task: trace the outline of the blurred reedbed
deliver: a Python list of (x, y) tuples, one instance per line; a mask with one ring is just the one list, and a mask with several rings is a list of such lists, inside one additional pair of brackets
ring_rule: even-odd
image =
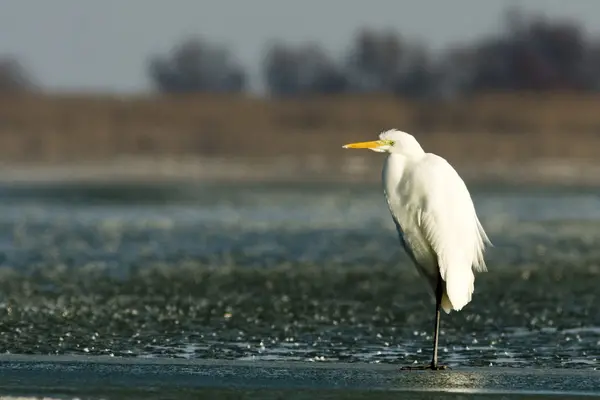
[[(379, 157), (365, 153), (349, 155), (341, 150), (341, 145), (350, 141), (370, 139), (383, 130), (393, 127), (416, 134), (426, 150), (442, 155), (460, 168), (484, 168), (491, 165), (507, 167), (517, 164), (544, 163), (553, 165), (586, 163), (594, 164), (600, 143), (600, 116), (597, 112), (598, 96), (562, 94), (513, 94), (481, 96), (454, 101), (432, 101), (410, 102), (384, 95), (349, 95), (278, 99), (262, 99), (233, 95), (197, 95), (128, 97), (124, 98), (94, 95), (25, 95), (0, 98), (0, 159), (7, 165), (47, 165), (103, 163), (125, 158), (155, 162), (162, 160), (230, 160), (265, 169), (289, 168), (293, 161), (320, 171), (338, 169), (351, 158), (379, 169)], [(204, 162), (200, 168), (206, 176), (207, 168), (220, 169), (224, 164), (208, 165)], [(150, 168), (148, 162), (138, 169)], [(272, 164), (283, 159), (282, 165)]]

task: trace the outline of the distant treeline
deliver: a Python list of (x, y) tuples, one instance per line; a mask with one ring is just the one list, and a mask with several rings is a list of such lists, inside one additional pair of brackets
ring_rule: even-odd
[[(333, 57), (317, 43), (294, 45), (278, 42), (269, 43), (263, 57), (262, 74), (268, 93), (274, 97), (322, 94), (360, 93), (385, 93), (413, 99), (437, 99), (500, 91), (556, 91), (597, 92), (600, 88), (600, 38), (590, 37), (577, 22), (565, 19), (552, 19), (539, 15), (527, 15), (513, 8), (504, 16), (504, 29), (494, 34), (436, 52), (429, 50), (426, 44), (406, 38), (396, 31), (386, 30), (362, 29), (350, 41), (349, 45), (341, 57)], [(243, 93), (249, 88), (249, 74), (226, 46), (209, 42), (200, 37), (191, 37), (174, 46), (167, 54), (150, 56), (146, 71), (157, 90), (164, 93)], [(0, 60), (0, 92), (29, 89), (35, 86), (23, 67), (12, 59)]]

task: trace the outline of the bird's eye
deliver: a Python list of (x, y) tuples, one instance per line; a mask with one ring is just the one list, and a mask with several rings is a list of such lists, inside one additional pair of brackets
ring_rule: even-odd
[(388, 145), (393, 146), (395, 143), (396, 142), (392, 140), (388, 140)]

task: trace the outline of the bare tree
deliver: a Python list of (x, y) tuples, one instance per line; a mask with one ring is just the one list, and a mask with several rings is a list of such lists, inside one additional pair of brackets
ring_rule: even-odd
[[(317, 44), (311, 43), (296, 46), (280, 43), (270, 45), (263, 61), (262, 72), (269, 91), (272, 95), (281, 96), (351, 92), (385, 92), (411, 98), (426, 98), (447, 97), (491, 91), (542, 90), (600, 90), (600, 40), (589, 38), (576, 22), (565, 19), (552, 19), (537, 15), (526, 15), (515, 8), (506, 11), (504, 31), (472, 41), (438, 53), (433, 53), (422, 43), (410, 40), (391, 30), (361, 29), (352, 39), (343, 59), (336, 59)], [(226, 49), (196, 39), (187, 41), (175, 48), (168, 57), (155, 57), (150, 64), (150, 73), (160, 90), (173, 92), (196, 91), (236, 91), (244, 88), (246, 76), (234, 62)]]
[(281, 43), (275, 43), (269, 49), (266, 55), (263, 66), (263, 72), (270, 94), (281, 96), (318, 93), (337, 93), (345, 91), (348, 85), (348, 81), (343, 72), (332, 59), (328, 57), (325, 51), (315, 44), (307, 44), (295, 47), (285, 45)]
[(228, 50), (224, 47), (211, 44), (196, 38), (192, 38), (185, 41), (176, 47), (167, 55), (151, 57), (149, 64), (149, 74), (154, 84), (161, 92), (170, 93), (205, 92), (239, 92), (244, 90), (246, 85), (246, 74), (238, 64), (234, 62)]
[[(590, 57), (589, 53), (592, 48), (578, 25), (571, 21), (558, 19), (550, 20), (541, 16), (527, 16), (515, 9), (510, 9), (505, 18), (506, 28), (504, 33), (468, 44), (454, 51), (449, 58), (445, 58), (445, 64), (455, 70), (470, 71), (470, 82), (465, 89), (474, 92), (494, 90), (552, 90), (557, 89), (580, 90), (586, 88), (594, 72), (585, 67)], [(600, 71), (596, 71), (595, 75), (600, 75)]]
[(350, 48), (347, 58), (347, 68), (352, 79), (354, 89), (361, 91), (375, 91), (390, 92), (394, 90), (404, 65), (405, 45), (400, 36), (390, 31), (379, 32), (363, 28), (356, 36)]
[(0, 57), (0, 93), (9, 93), (24, 92), (32, 90), (36, 87), (31, 76), (17, 59), (13, 57)]
[(394, 93), (400, 96), (412, 98), (430, 96), (435, 94), (438, 77), (438, 68), (435, 64), (426, 46), (419, 42), (407, 40), (392, 30), (385, 30), (377, 31), (363, 28), (355, 37), (348, 51), (346, 58), (346, 67), (347, 73), (350, 78), (352, 90), (360, 92), (381, 92)]

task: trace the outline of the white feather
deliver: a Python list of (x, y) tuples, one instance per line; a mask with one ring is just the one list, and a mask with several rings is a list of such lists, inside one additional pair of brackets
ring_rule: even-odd
[(414, 137), (404, 132), (393, 130), (380, 135), (380, 140), (392, 140), (394, 144), (385, 149), (390, 152), (385, 162), (382, 175), (385, 195), (390, 210), (406, 248), (414, 262), (420, 274), (427, 279), (434, 294), (439, 274), (444, 282), (444, 290), (441, 307), (448, 313), (452, 310), (460, 310), (470, 302), (474, 288), (474, 271), (482, 272), (487, 270), (484, 258), (485, 245), (491, 244), (478, 218), (469, 192), (464, 182), (452, 166), (445, 159), (433, 154), (425, 153)]

